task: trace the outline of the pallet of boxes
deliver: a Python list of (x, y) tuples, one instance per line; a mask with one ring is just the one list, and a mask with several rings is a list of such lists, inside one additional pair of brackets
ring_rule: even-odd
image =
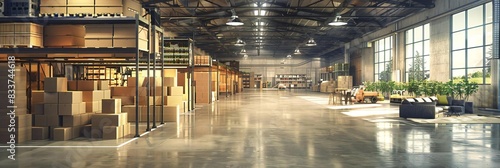
[[(148, 78), (141, 78), (129, 77), (127, 80), (127, 87), (112, 87), (112, 97), (116, 99), (121, 99), (122, 103), (122, 112), (128, 113), (128, 122), (134, 122), (137, 120), (140, 122), (147, 122), (147, 110), (149, 105), (149, 117), (151, 122), (153, 119), (153, 109), (156, 108), (156, 116), (157, 122), (161, 121), (161, 105), (165, 103), (163, 114), (163, 120), (166, 122), (176, 122), (179, 114), (180, 109), (179, 108), (182, 103), (182, 97), (183, 91), (182, 87), (177, 87), (174, 78), (170, 77), (164, 77), (164, 101), (162, 104), (161, 99), (162, 91), (160, 78), (156, 78), (152, 77)], [(152, 84), (154, 81), (156, 84), (156, 96), (153, 97), (153, 89), (150, 90), (150, 96), (147, 98), (147, 86), (148, 82)], [(136, 105), (139, 109), (139, 119), (136, 119)], [(136, 88), (139, 89), (139, 97), (136, 96)], [(136, 80), (138, 79), (140, 87), (136, 87)], [(139, 99), (139, 104), (136, 104), (136, 99)], [(156, 107), (152, 105), (156, 102)], [(147, 103), (147, 99), (149, 99), (149, 104)]]
[[(2, 75), (0, 75), (0, 94), (2, 95), (0, 98), (0, 141), (3, 143), (7, 143), (7, 145), (26, 142), (32, 139), (32, 115), (27, 113), (27, 97), (26, 90), (27, 86), (26, 79), (26, 71), (24, 68), (17, 66), (13, 70), (9, 72), (10, 68), (5, 64), (0, 65), (0, 70)], [(9, 98), (10, 95), (16, 96), (11, 103), (10, 99), (13, 97)], [(12, 83), (15, 87), (10, 87)], [(8, 82), (9, 80), (14, 82)]]

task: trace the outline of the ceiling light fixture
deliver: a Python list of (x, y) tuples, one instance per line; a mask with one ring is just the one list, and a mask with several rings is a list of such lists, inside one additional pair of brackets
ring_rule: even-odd
[(244, 50), (243, 48), (240, 53), (241, 54), (245, 54), (246, 52), (245, 48)]
[(291, 59), (292, 58), (292, 54), (291, 56), (290, 54), (286, 56), (286, 58)]
[(298, 55), (302, 53), (300, 51), (299, 48), (296, 48), (294, 52), (295, 55)]
[(235, 46), (245, 46), (246, 45), (245, 42), (239, 39), (238, 39), (236, 43), (235, 42)]
[(248, 58), (248, 55), (246, 54), (242, 57), (247, 58)]
[(310, 38), (306, 43), (305, 45), (308, 46), (316, 46), (317, 44), (314, 40), (313, 38)]
[(226, 25), (233, 26), (241, 26), (245, 24), (237, 17), (239, 16), (233, 15), (228, 21), (226, 24)]
[(341, 18), (341, 16), (339, 15), (337, 16), (336, 16), (334, 21), (329, 23), (328, 24), (328, 25), (335, 26), (343, 26), (348, 24), (349, 23), (340, 20)]

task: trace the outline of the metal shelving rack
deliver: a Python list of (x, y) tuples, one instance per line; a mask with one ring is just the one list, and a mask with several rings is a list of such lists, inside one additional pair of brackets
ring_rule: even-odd
[[(153, 69), (160, 69), (159, 64), (161, 64), (161, 69), (165, 69), (164, 58), (157, 60), (156, 54), (162, 56), (163, 49), (160, 50), (161, 53), (154, 53), (155, 49), (151, 49), (150, 42), (152, 36), (154, 42), (157, 35), (151, 36), (151, 32), (158, 33), (163, 37), (163, 29), (157, 25), (152, 25), (136, 13), (135, 17), (94, 18), (50, 18), (28, 17), (0, 17), (0, 23), (24, 23), (28, 22), (43, 25), (58, 25), (81, 24), (135, 24), (136, 30), (135, 34), (139, 34), (139, 26), (143, 26), (148, 28), (148, 47), (150, 50), (139, 49), (139, 38), (136, 36), (136, 46), (128, 48), (0, 48), (0, 53), (7, 54), (10, 56), (16, 56), (17, 62), (30, 64), (36, 61), (39, 65), (42, 62), (49, 62), (51, 69), (53, 63), (62, 63), (66, 64), (73, 63), (89, 63), (94, 66), (126, 66), (135, 67), (136, 76), (139, 76), (139, 69), (146, 67), (149, 71), (151, 63), (151, 59), (150, 55), (153, 55)], [(77, 57), (81, 54), (112, 54), (109, 58), (94, 57), (90, 56), (83, 58), (48, 58), (48, 54), (59, 54), (76, 55)], [(139, 124), (139, 99), (135, 101), (136, 107), (135, 137), (140, 137)], [(153, 110), (153, 128), (156, 127), (156, 112)], [(148, 119), (146, 132), (150, 130), (149, 111), (148, 109)], [(28, 100), (31, 99), (31, 88), (28, 92)], [(161, 124), (163, 124), (163, 103), (162, 108)], [(136, 96), (139, 96), (139, 89), (136, 88)], [(136, 87), (138, 87), (138, 81), (136, 81)], [(152, 12), (152, 15), (158, 13)], [(49, 72), (51, 77), (53, 73)], [(162, 77), (165, 77), (162, 71)], [(148, 94), (150, 88), (148, 86)], [(164, 95), (162, 95), (162, 103)], [(151, 23), (155, 23), (153, 20)], [(158, 45), (161, 47), (164, 45)]]

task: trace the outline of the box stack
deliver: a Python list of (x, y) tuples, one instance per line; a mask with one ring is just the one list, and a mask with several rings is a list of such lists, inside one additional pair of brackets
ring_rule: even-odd
[(320, 85), (320, 92), (326, 93), (327, 91), (327, 89), (330, 84), (330, 82), (328, 81), (323, 81)]
[(118, 139), (130, 134), (130, 125), (127, 120), (127, 113), (122, 113), (121, 108), (121, 99), (102, 99), (102, 114), (96, 114), (92, 116), (92, 125), (91, 136), (92, 138), (113, 139)]
[(142, 12), (141, 5), (138, 1), (134, 0), (72, 0), (40, 0), (40, 13), (46, 13), (53, 14), (51, 13), (66, 14), (90, 14), (98, 16), (121, 16), (122, 14), (126, 16), (135, 16), (135, 11)]
[(187, 102), (189, 98), (188, 91), (189, 93), (189, 86), (188, 88), (189, 82), (189, 81), (187, 77), (187, 73), (181, 72), (180, 71), (177, 75), (177, 86), (182, 87), (183, 87), (183, 93), (182, 97), (183, 105), (180, 106), (181, 111), (186, 112), (187, 112), (188, 108), (187, 107)]
[(352, 76), (338, 76), (338, 88), (343, 88), (352, 89), (353, 87), (353, 80)]
[[(90, 115), (85, 113), (86, 109), (85, 103), (83, 101), (83, 92), (79, 91), (68, 91), (67, 87), (68, 83), (66, 78), (45, 78), (45, 90), (43, 100), (43, 111), (35, 110), (34, 123), (35, 127), (33, 129), (33, 139), (38, 140), (47, 139), (47, 138), (59, 141), (63, 141), (73, 139), (81, 136), (83, 132), (83, 125), (90, 123)], [(34, 92), (33, 96), (39, 94), (39, 92)]]
[(0, 23), (0, 45), (6, 47), (30, 47), (28, 48), (37, 47), (43, 47), (43, 26), (38, 24), (30, 23)]
[(139, 39), (139, 48), (146, 50), (148, 49), (148, 41), (147, 30), (145, 27), (141, 26), (138, 27), (139, 31), (139, 35), (135, 35), (137, 27), (132, 24), (122, 24), (100, 25), (95, 25), (91, 24), (86, 26), (85, 45), (87, 47), (101, 47), (103, 48), (120, 47), (130, 48), (129, 47), (136, 48), (136, 42), (135, 38), (138, 37)]
[[(164, 106), (163, 116), (163, 120), (166, 122), (177, 122), (179, 117), (180, 111), (180, 107), (181, 106), (178, 105), (174, 106)], [(135, 105), (127, 105), (122, 107), (122, 112), (127, 113), (128, 115), (128, 121), (131, 122), (135, 122), (136, 120), (136, 109)], [(145, 106), (139, 106), (139, 122), (146, 122), (147, 120), (147, 107)], [(161, 106), (156, 106), (156, 115), (157, 121), (161, 121)], [(151, 111), (149, 115), (150, 119), (151, 122), (153, 118), (153, 109), (152, 111), (153, 106), (151, 106), (150, 109)]]
[(328, 86), (327, 87), (327, 88), (326, 92), (331, 93), (335, 91), (335, 88), (337, 88), (337, 81), (330, 81)]
[[(0, 113), (3, 115), (0, 115), (0, 141), (5, 143), (8, 142), (17, 143), (21, 143), (32, 139), (32, 115), (27, 113), (27, 98), (26, 89), (27, 85), (26, 80), (26, 70), (21, 67), (15, 67), (13, 73), (7, 71), (11, 69), (5, 64), (0, 64), (0, 80), (3, 82), (0, 82), (0, 95), (2, 95), (0, 98)], [(15, 92), (12, 96), (15, 96), (15, 99), (10, 99), (9, 96), (9, 84), (14, 84), (16, 88), (13, 88)], [(5, 81), (12, 80), (9, 76), (10, 75), (15, 75), (13, 79), (15, 83), (9, 83)], [(8, 108), (8, 106), (18, 106), (15, 108)], [(14, 120), (16, 124), (8, 124), (13, 122)], [(11, 136), (15, 136), (12, 139)], [(9, 101), (13, 100), (13, 102)]]
[(209, 57), (211, 56), (195, 56), (194, 59), (195, 65), (199, 65), (210, 66), (212, 61), (213, 60)]
[(73, 48), (77, 48), (84, 47), (85, 45), (85, 29), (84, 25), (49, 25), (44, 27), (44, 46), (47, 47), (58, 47)]
[(98, 80), (100, 81), (92, 80), (80, 80), (78, 81), (68, 81), (68, 88), (69, 90), (78, 91), (82, 91), (83, 97), (83, 99), (82, 99), (86, 106), (86, 113), (100, 113), (101, 111), (101, 100), (104, 99), (111, 98), (111, 91), (109, 85), (109, 81), (105, 80)]

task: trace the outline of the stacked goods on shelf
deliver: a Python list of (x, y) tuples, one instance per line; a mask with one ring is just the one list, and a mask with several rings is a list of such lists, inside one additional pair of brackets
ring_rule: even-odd
[(30, 47), (28, 48), (37, 47), (43, 47), (43, 26), (38, 24), (30, 23), (0, 23), (0, 46), (5, 47)]
[(337, 81), (330, 81), (328, 86), (327, 87), (326, 92), (330, 93), (335, 91), (335, 88), (337, 88)]
[[(27, 113), (27, 97), (26, 90), (27, 86), (26, 79), (26, 70), (18, 65), (13, 70), (15, 71), (10, 71), (11, 69), (5, 64), (0, 64), (0, 71), (1, 72), (0, 79), (0, 95), (2, 95), (0, 98), (0, 113), (3, 115), (0, 115), (0, 141), (4, 143), (21, 143), (32, 139), (32, 115)], [(18, 106), (15, 108), (9, 108), (9, 106)], [(11, 84), (16, 87), (10, 87)], [(14, 82), (7, 82), (11, 80)], [(12, 122), (16, 122), (13, 125)]]
[(101, 100), (103, 99), (107, 99), (111, 98), (111, 90), (109, 86), (109, 81), (105, 80), (78, 80), (76, 81), (68, 81), (68, 90), (75, 91), (81, 91), (83, 95), (83, 99), (82, 99), (85, 104), (87, 113), (101, 113)]
[(73, 48), (77, 48), (84, 47), (85, 45), (85, 29), (84, 25), (47, 25), (44, 29), (44, 46), (47, 47), (56, 47)]
[[(136, 27), (136, 25), (132, 24), (109, 24), (105, 25), (99, 24), (89, 24), (85, 26), (86, 30), (85, 39), (85, 47), (108, 48), (114, 47), (131, 48), (136, 48), (136, 37), (139, 41), (139, 49), (148, 50), (148, 35), (147, 37), (148, 30), (142, 26)], [(137, 27), (139, 33), (140, 34), (136, 35), (136, 31)], [(159, 49), (159, 44), (155, 46)]]
[(2, 15), (5, 14), (5, 16), (36, 16), (36, 15), (38, 8), (38, 1), (32, 0), (10, 0), (6, 1), (2, 1), (2, 3), (0, 3), (0, 9), (4, 9), (5, 10), (0, 10), (0, 16), (4, 16)]
[(96, 16), (118, 16), (118, 17), (122, 15), (131, 17), (135, 16), (136, 12), (142, 12), (140, 3), (135, 0), (73, 0), (40, 0), (40, 13), (51, 14), (55, 13), (58, 14), (88, 14)]
[(212, 59), (211, 60), (210, 56), (194, 56), (194, 61), (195, 65), (205, 66), (209, 66), (211, 65)]
[[(181, 111), (186, 112), (187, 112), (188, 108), (187, 109), (187, 104), (189, 97), (188, 92), (189, 94), (189, 89), (188, 84), (189, 86), (189, 81), (187, 77), (187, 73), (182, 72), (178, 72), (177, 75), (177, 80), (176, 85), (180, 87), (183, 87), (183, 95), (182, 97), (183, 105), (180, 106)], [(173, 84), (172, 86), (174, 86)]]
[(337, 79), (338, 84), (338, 88), (342, 88), (351, 89), (353, 88), (353, 80), (352, 76), (338, 76), (338, 81)]
[(165, 39), (164, 42), (164, 54), (163, 56), (166, 64), (183, 65), (187, 65), (191, 64), (190, 60), (192, 55), (191, 40), (187, 39)]
[(121, 99), (102, 99), (102, 114), (93, 114), (91, 121), (92, 125), (91, 126), (91, 138), (113, 139), (117, 139), (121, 138), (130, 134), (130, 125), (127, 120), (127, 113), (122, 113), (121, 106)]
[[(66, 78), (45, 78), (45, 89), (43, 95), (43, 109), (35, 109), (34, 113), (34, 120), (33, 137), (34, 140), (51, 139), (59, 141), (64, 141), (82, 136), (83, 132), (83, 125), (90, 123), (90, 114), (85, 114), (85, 104), (82, 100), (83, 96), (81, 91), (67, 91), (67, 82)], [(32, 93), (33, 99), (40, 103), (40, 92), (38, 91)], [(34, 108), (38, 108), (36, 105)]]

